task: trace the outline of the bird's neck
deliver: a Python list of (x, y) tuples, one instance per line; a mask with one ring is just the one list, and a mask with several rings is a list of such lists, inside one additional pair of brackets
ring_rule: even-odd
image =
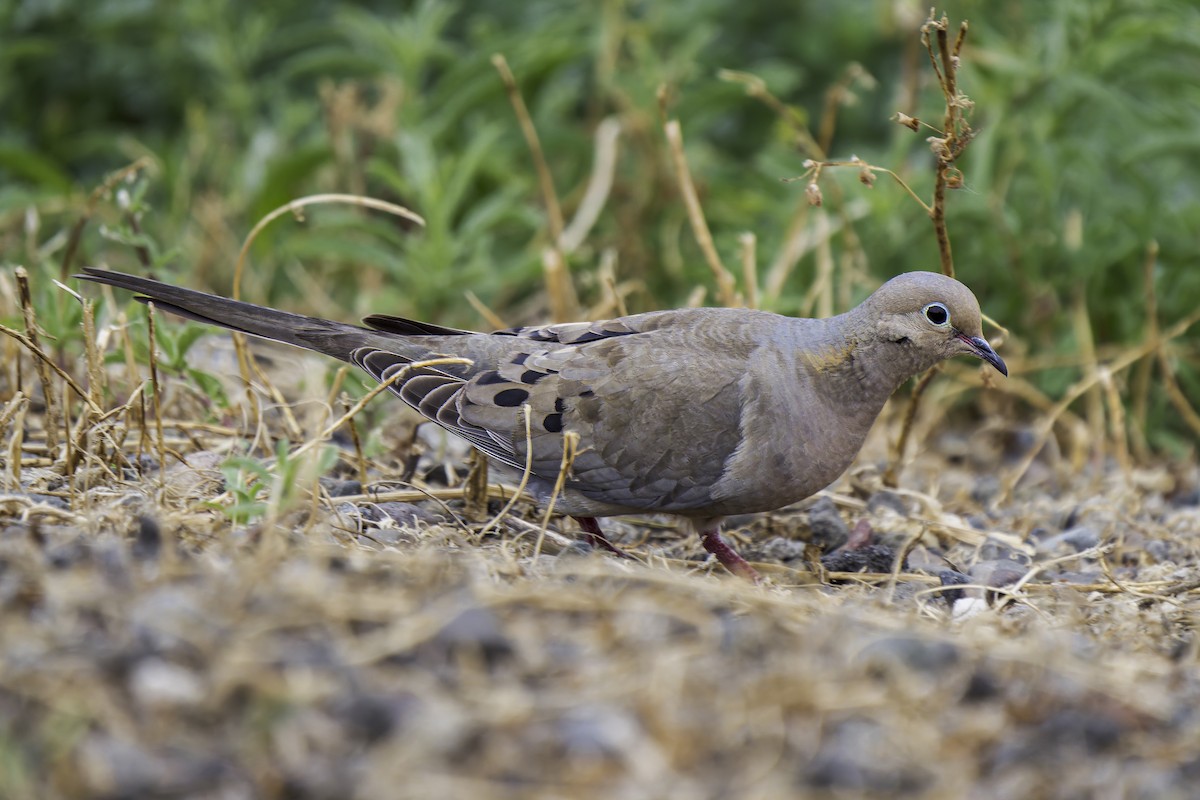
[(845, 396), (857, 395), (865, 403), (880, 407), (907, 380), (931, 366), (916, 348), (906, 347), (881, 337), (872, 315), (860, 306), (851, 311), (828, 320), (830, 332), (828, 352), (837, 353), (840, 357), (829, 359), (822, 370), (830, 381), (842, 383), (846, 389)]

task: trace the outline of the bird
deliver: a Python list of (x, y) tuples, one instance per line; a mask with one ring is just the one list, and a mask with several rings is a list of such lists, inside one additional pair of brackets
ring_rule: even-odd
[[(87, 267), (76, 278), (132, 291), (140, 301), (184, 318), (311, 350), (358, 366), (426, 419), (463, 438), (494, 461), (527, 473), (530, 493), (577, 521), (588, 543), (621, 553), (604, 535), (597, 519), (615, 515), (661, 513), (676, 514), (729, 573), (757, 581), (760, 574), (720, 536), (723, 517), (775, 510), (807, 498), (834, 482), (850, 466), (887, 399), (908, 379), (958, 354), (978, 357), (1007, 377), (1007, 366), (982, 335), (982, 314), (976, 296), (961, 282), (936, 272), (906, 272), (889, 279), (852, 310), (827, 318), (797, 318), (761, 310), (707, 307), (654, 311), (604, 320), (517, 327), (482, 334), (383, 314), (366, 316), (361, 326), (296, 314), (105, 269)], [(568, 474), (560, 481), (567, 435), (577, 444)]]

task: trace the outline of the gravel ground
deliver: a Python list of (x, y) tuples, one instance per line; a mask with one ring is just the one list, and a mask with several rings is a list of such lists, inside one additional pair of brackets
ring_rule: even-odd
[[(782, 797), (1191, 798), (1200, 784), (1200, 682), (1193, 620), (1200, 592), (1200, 476), (1194, 462), (1138, 470), (1071, 462), (1052, 448), (1029, 460), (1033, 434), (1016, 424), (979, 426), (971, 434), (919, 432), (922, 447), (895, 490), (878, 478), (895, 418), (887, 419), (850, 475), (819, 497), (777, 514), (733, 520), (731, 539), (769, 578), (759, 587), (727, 576), (665, 518), (609, 520), (608, 530), (636, 559), (621, 560), (571, 543), (571, 523), (555, 519), (542, 537), (540, 512), (521, 503), (487, 531), (503, 502), (470, 507), (442, 479), (467, 471), (463, 451), (425, 440), (413, 482), (442, 499), (427, 499), (410, 488), (370, 500), (345, 462), (324, 478), (321, 502), (303, 498), (269, 522), (233, 523), (221, 464), (238, 440), (224, 431), (165, 427), (174, 451), (164, 471), (150, 452), (120, 470), (79, 464), (68, 481), (60, 464), (27, 467), (0, 508), (0, 798), (210, 798), (777, 798)], [(394, 489), (405, 458), (368, 467), (368, 488)], [(1008, 497), (1004, 479), (1028, 459), (1023, 479)], [(397, 442), (412, 430), (393, 421)]]

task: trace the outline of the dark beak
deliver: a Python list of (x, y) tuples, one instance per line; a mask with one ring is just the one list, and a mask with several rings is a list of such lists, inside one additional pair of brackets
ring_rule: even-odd
[(992, 366), (1004, 376), (1008, 375), (1007, 367), (1004, 361), (999, 357), (986, 340), (981, 337), (970, 337), (959, 332), (958, 337), (969, 345), (972, 353)]

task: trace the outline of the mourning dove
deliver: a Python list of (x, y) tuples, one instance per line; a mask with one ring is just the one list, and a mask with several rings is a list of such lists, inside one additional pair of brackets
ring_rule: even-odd
[[(616, 550), (602, 535), (596, 518), (620, 514), (668, 512), (679, 515), (699, 534), (706, 549), (735, 574), (756, 578), (755, 570), (720, 537), (723, 516), (774, 510), (806, 498), (833, 482), (849, 466), (889, 396), (906, 380), (943, 360), (962, 353), (979, 357), (1007, 376), (1006, 365), (982, 336), (980, 307), (971, 290), (956, 280), (933, 272), (911, 272), (892, 278), (852, 311), (827, 319), (794, 318), (753, 309), (693, 308), (652, 312), (603, 321), (560, 324), (478, 333), (382, 315), (366, 316), (363, 327), (293, 314), (115, 272), (89, 268), (79, 278), (134, 291), (166, 312), (315, 351), (356, 364), (381, 383), (401, 374), (388, 388), (424, 417), (461, 436), (496, 461), (529, 472), (529, 489), (543, 502), (551, 497), (563, 463), (565, 433), (578, 434), (578, 449), (554, 508), (577, 519), (591, 542)], [(467, 358), (471, 363), (419, 364), (443, 357)]]

